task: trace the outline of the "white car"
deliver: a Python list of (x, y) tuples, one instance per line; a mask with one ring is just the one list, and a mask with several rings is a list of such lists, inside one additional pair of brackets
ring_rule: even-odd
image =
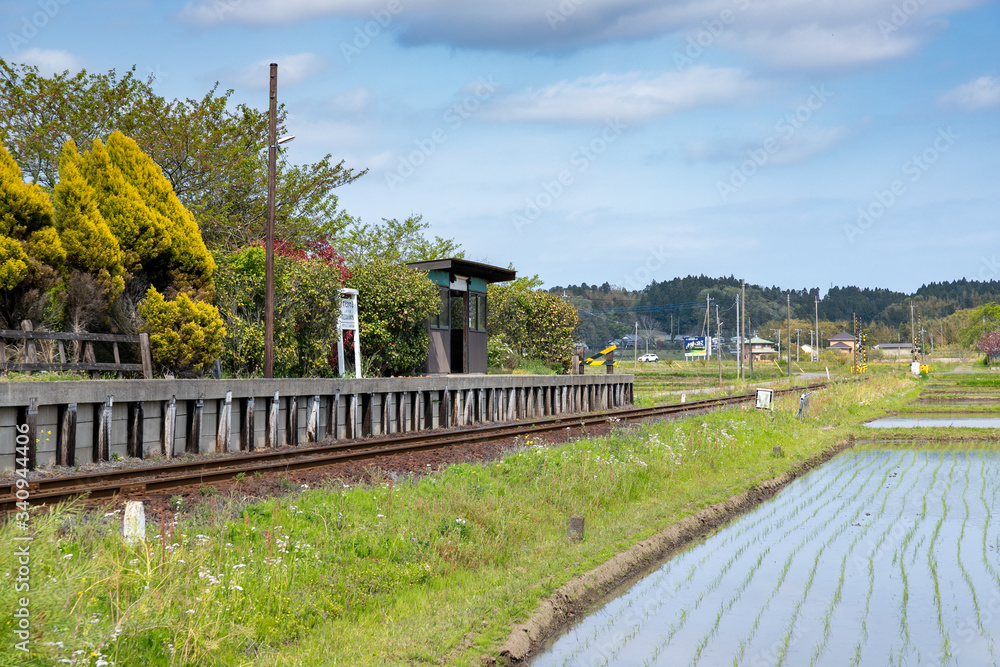
[(657, 355), (652, 353), (648, 353), (638, 357), (638, 361), (645, 362), (656, 362), (659, 360)]

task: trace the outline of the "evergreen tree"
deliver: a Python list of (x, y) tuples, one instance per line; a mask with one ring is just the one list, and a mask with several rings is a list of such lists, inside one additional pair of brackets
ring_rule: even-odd
[(123, 255), (123, 263), (126, 271), (133, 274), (142, 271), (147, 273), (154, 284), (159, 283), (154, 278), (166, 263), (171, 237), (168, 233), (169, 222), (158, 212), (150, 209), (137, 189), (130, 183), (113, 163), (107, 150), (100, 140), (96, 139), (90, 152), (84, 155), (84, 176), (96, 195), (100, 212), (118, 242)]
[(215, 262), (206, 247), (194, 217), (180, 202), (162, 171), (139, 147), (135, 141), (116, 130), (108, 139), (106, 148), (112, 164), (138, 193), (147, 207), (164, 225), (163, 232), (169, 240), (169, 248), (165, 254), (165, 275), (158, 278), (151, 276), (154, 284), (168, 285), (174, 292), (193, 292), (201, 298), (211, 298), (211, 278), (215, 270)]
[(40, 320), (47, 325), (57, 324), (61, 316), (61, 271), (65, 258), (65, 252), (53, 225), (53, 207), (47, 193), (36, 184), (24, 182), (20, 168), (4, 147), (0, 144), (0, 238), (3, 242), (0, 253), (0, 317), (7, 326), (13, 326), (23, 319)]
[(25, 183), (20, 169), (4, 146), (0, 143), (0, 234), (17, 240), (25, 240), (31, 233), (52, 225), (53, 208), (48, 196), (38, 185)]
[(19, 285), (24, 279), (28, 272), (28, 259), (21, 244), (11, 238), (0, 236), (0, 290), (8, 291)]
[(124, 276), (123, 254), (115, 237), (100, 212), (94, 192), (82, 174), (83, 162), (74, 142), (66, 141), (59, 163), (59, 182), (54, 189), (55, 221), (65, 251), (67, 268), (92, 274), (106, 290), (108, 304), (120, 296), (124, 289)]

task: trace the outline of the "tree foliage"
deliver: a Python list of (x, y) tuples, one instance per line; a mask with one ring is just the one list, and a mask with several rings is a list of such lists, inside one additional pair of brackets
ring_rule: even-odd
[(459, 244), (450, 239), (444, 239), (438, 235), (428, 239), (427, 232), (430, 226), (420, 215), (414, 215), (401, 222), (395, 219), (383, 219), (381, 224), (363, 223), (359, 220), (352, 220), (338, 243), (349, 262), (355, 265), (376, 259), (387, 262), (400, 264), (446, 258), (464, 258), (464, 253)]
[(11, 238), (0, 236), (0, 290), (12, 290), (21, 283), (28, 273), (28, 258), (21, 244)]
[(47, 193), (36, 184), (24, 182), (21, 170), (15, 160), (2, 144), (0, 144), (0, 235), (23, 241), (33, 232), (51, 226), (53, 218), (53, 208)]
[(541, 359), (554, 367), (563, 369), (568, 368), (573, 351), (574, 333), (580, 321), (575, 307), (556, 295), (536, 288), (542, 283), (536, 275), (533, 278), (522, 277), (508, 283), (495, 283), (488, 286), (488, 301), (489, 305), (488, 332), (491, 337), (496, 337), (510, 346), (523, 358)]
[(210, 297), (211, 279), (215, 269), (215, 263), (205, 245), (194, 217), (180, 202), (162, 171), (139, 147), (135, 141), (116, 131), (107, 140), (107, 151), (113, 165), (135, 191), (166, 239), (164, 254), (155, 264), (163, 264), (165, 268), (161, 275), (155, 275), (146, 267), (153, 284), (167, 286), (175, 291), (199, 293), (202, 298)]
[(165, 256), (171, 241), (166, 220), (147, 206), (140, 193), (115, 165), (101, 140), (95, 138), (91, 150), (84, 155), (84, 175), (95, 192), (101, 214), (118, 241), (122, 253), (125, 270), (132, 274), (146, 270), (154, 272), (165, 263)]
[(988, 361), (996, 360), (1000, 355), (1000, 329), (996, 329), (987, 333), (983, 333), (977, 341), (975, 347), (979, 351), (984, 352)]
[[(160, 167), (180, 201), (194, 216), (209, 247), (235, 250), (263, 237), (266, 217), (268, 113), (243, 105), (230, 105), (231, 90), (220, 93), (214, 87), (199, 99), (168, 100), (154, 92), (152, 76), (145, 81), (135, 76), (134, 68), (120, 75), (113, 69), (105, 73), (67, 72), (45, 77), (34, 67), (0, 61), (0, 142), (5, 143), (32, 181), (50, 188), (56, 186), (59, 151), (70, 138), (79, 146), (90, 146), (117, 131), (131, 138)], [(354, 172), (328, 155), (314, 164), (290, 165), (280, 149), (277, 165), (276, 234), (296, 245), (325, 237), (337, 236), (351, 221), (339, 208), (334, 189), (354, 181), (366, 171)], [(279, 109), (279, 134), (285, 134), (285, 110)], [(136, 257), (126, 257), (126, 267), (135, 267)]]
[[(275, 281), (274, 375), (280, 377), (332, 376), (336, 370), (330, 364), (331, 353), (336, 344), (336, 313), (339, 297), (338, 291), (347, 275), (342, 258), (331, 251), (328, 242), (317, 242), (311, 250), (296, 249), (284, 242), (276, 244)], [(217, 251), (218, 269), (215, 280), (216, 290), (215, 301), (226, 323), (227, 335), (223, 362), (227, 370), (239, 376), (260, 376), (263, 371), (265, 303), (265, 250), (260, 244), (229, 253)]]
[(351, 267), (352, 275), (347, 281), (347, 286), (358, 289), (361, 353), (366, 373), (381, 376), (410, 374), (416, 372), (426, 359), (429, 340), (426, 323), (429, 316), (439, 309), (439, 290), (424, 273), (380, 258), (375, 258), (365, 263)]
[(961, 333), (961, 340), (965, 345), (979, 349), (976, 345), (987, 335), (1000, 329), (1000, 304), (993, 302), (983, 305), (971, 312), (968, 317), (968, 323)]
[(193, 301), (184, 293), (179, 293), (175, 299), (168, 301), (152, 286), (139, 308), (139, 313), (143, 320), (143, 330), (149, 334), (152, 353), (154, 361), (180, 374), (187, 374), (211, 365), (222, 353), (222, 345), (226, 330), (217, 309), (209, 303)]
[(67, 268), (92, 274), (106, 291), (105, 306), (119, 297), (124, 290), (124, 274), (123, 255), (117, 240), (101, 214), (94, 191), (87, 182), (82, 173), (83, 161), (73, 141), (68, 141), (60, 157), (60, 178), (54, 190), (53, 196), (55, 207), (55, 225), (65, 251)]

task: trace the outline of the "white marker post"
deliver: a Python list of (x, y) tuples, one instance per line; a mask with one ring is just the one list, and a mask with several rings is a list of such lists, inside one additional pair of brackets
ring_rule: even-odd
[(355, 378), (361, 378), (360, 334), (358, 319), (357, 301), (359, 292), (355, 289), (344, 288), (340, 291), (340, 310), (338, 320), (338, 340), (337, 344), (338, 354), (338, 371), (342, 377), (345, 373), (343, 335), (345, 331), (354, 331)]

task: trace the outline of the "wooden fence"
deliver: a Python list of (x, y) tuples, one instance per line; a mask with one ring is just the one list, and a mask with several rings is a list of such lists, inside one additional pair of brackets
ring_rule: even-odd
[[(21, 330), (0, 330), (0, 372), (19, 371), (31, 372), (40, 371), (74, 371), (89, 372), (95, 375), (100, 372), (112, 372), (121, 373), (130, 372), (141, 373), (145, 379), (153, 379), (149, 336), (145, 332), (135, 336), (93, 333), (69, 333), (33, 331), (30, 321), (24, 321)], [(36, 341), (42, 340), (56, 341), (59, 362), (40, 362)], [(121, 363), (119, 343), (139, 346), (141, 363)], [(96, 362), (94, 342), (111, 342), (115, 362)], [(6, 340), (25, 340), (22, 361), (9, 361)], [(65, 342), (76, 342), (73, 360), (68, 360)]]

